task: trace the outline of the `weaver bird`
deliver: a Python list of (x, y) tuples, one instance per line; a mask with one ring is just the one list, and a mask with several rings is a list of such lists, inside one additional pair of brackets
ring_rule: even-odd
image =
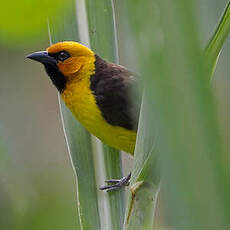
[[(108, 145), (118, 149), (123, 150), (131, 154), (134, 153), (136, 138), (136, 132), (138, 123), (140, 102), (139, 96), (135, 100), (132, 96), (137, 86), (135, 76), (124, 67), (119, 65), (107, 62), (97, 55), (90, 49), (77, 42), (69, 41), (57, 43), (49, 47), (44, 51), (36, 52), (29, 55), (27, 57), (43, 64), (52, 82), (59, 92), (66, 105), (71, 111), (78, 121), (91, 133)], [(108, 182), (121, 183), (121, 181), (112, 180)], [(127, 182), (131, 175), (123, 179)], [(111, 189), (109, 185), (106, 189)]]

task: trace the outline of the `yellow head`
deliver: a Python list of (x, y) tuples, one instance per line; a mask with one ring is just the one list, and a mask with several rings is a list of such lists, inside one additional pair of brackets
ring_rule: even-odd
[(67, 41), (69, 42), (60, 42), (53, 45), (47, 48), (46, 50), (51, 57), (52, 55), (56, 56), (57, 61), (58, 59), (57, 65), (59, 69), (66, 77), (71, 76), (76, 73), (82, 68), (84, 67), (84, 65), (91, 61), (94, 56), (94, 53), (88, 48), (79, 43), (75, 42), (71, 42)]
[(29, 58), (40, 62), (44, 65), (47, 72), (55, 86), (57, 87), (60, 92), (64, 90), (66, 83), (67, 82), (75, 78), (76, 79), (85, 75), (78, 74), (86, 69), (93, 74), (94, 69), (92, 64), (95, 60), (94, 52), (85, 46), (77, 42), (71, 41), (66, 41), (64, 42), (60, 42), (53, 45), (49, 47), (44, 51), (33, 53), (27, 56)]

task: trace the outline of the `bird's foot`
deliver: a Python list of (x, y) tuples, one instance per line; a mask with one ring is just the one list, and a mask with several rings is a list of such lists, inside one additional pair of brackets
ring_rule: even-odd
[(124, 187), (125, 186), (129, 186), (130, 182), (131, 174), (130, 172), (127, 176), (120, 179), (116, 179), (106, 180), (105, 182), (109, 184), (109, 185), (101, 187), (100, 186), (100, 190), (106, 190), (107, 192), (109, 191), (113, 191), (118, 190)]

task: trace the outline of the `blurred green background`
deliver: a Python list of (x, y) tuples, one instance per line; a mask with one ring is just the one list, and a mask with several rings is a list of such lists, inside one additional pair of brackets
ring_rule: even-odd
[[(51, 84), (42, 67), (36, 63), (29, 61), (25, 57), (28, 53), (44, 49), (49, 45), (47, 29), (47, 19), (46, 15), (59, 14), (68, 16), (68, 0), (64, 5), (62, 1), (28, 1), (24, 0), (1, 4), (2, 12), (0, 16), (0, 67), (1, 71), (0, 84), (0, 230), (53, 229), (76, 229), (76, 206), (75, 181), (71, 164), (67, 151), (57, 101), (57, 91)], [(229, 74), (230, 40), (228, 39), (221, 54), (213, 82), (214, 87), (220, 103), (220, 116), (225, 126), (223, 132), (230, 130), (229, 119), (225, 119), (230, 113), (229, 108), (230, 96), (229, 89), (230, 81)], [(200, 25), (201, 41), (205, 45), (228, 0), (198, 0), (196, 3), (197, 21)], [(125, 19), (125, 13), (122, 0), (115, 0), (115, 7), (117, 23), (120, 63), (131, 68), (133, 63), (129, 59), (132, 55), (124, 51), (129, 46), (130, 36), (129, 31), (124, 23)], [(167, 220), (158, 221), (158, 225), (167, 225)], [(163, 205), (158, 212), (164, 212)]]
[(0, 102), (1, 111), (0, 112), (0, 146), (0, 214), (0, 229), (32, 229), (49, 229), (74, 229), (75, 222), (76, 208), (74, 177), (70, 162), (66, 148), (57, 102), (57, 92), (51, 85), (45, 73), (40, 65), (34, 65), (25, 59), (25, 55), (30, 52), (48, 46), (47, 38), (43, 39), (47, 41), (43, 43), (34, 43), (34, 47), (23, 47), (15, 49), (12, 45), (10, 50), (1, 45), (1, 55)]

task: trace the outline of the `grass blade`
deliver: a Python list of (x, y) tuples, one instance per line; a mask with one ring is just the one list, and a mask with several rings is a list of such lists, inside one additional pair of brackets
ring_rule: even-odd
[(124, 229), (131, 230), (153, 229), (155, 211), (157, 198), (159, 189), (159, 175), (157, 171), (157, 153), (155, 144), (156, 138), (156, 134), (155, 129), (149, 127), (154, 124), (153, 117), (154, 116), (150, 116), (148, 104), (146, 100), (146, 96), (144, 96), (142, 106), (139, 122), (139, 126), (138, 130), (136, 146), (134, 156), (134, 164), (132, 173), (131, 184), (131, 189), (129, 193), (128, 205), (126, 211), (125, 222)]
[[(86, 0), (86, 9), (88, 17), (89, 40), (90, 40), (91, 47), (98, 55), (111, 62), (118, 63), (117, 39), (116, 35), (115, 20), (113, 5), (113, 1), (101, 0), (103, 1)], [(104, 179), (118, 178), (122, 178), (121, 155), (119, 151), (112, 148), (103, 144), (103, 156), (105, 168), (105, 174)], [(123, 223), (124, 213), (124, 193), (121, 189), (121, 191), (112, 192), (108, 194), (109, 197), (110, 213), (112, 229), (120, 229)]]
[[(126, 211), (124, 230), (130, 230), (153, 229), (155, 210), (160, 183), (159, 174), (157, 168), (157, 149), (156, 142), (157, 144), (156, 119), (156, 115), (152, 107), (154, 100), (149, 96), (149, 92), (145, 90), (145, 94), (143, 98), (141, 111), (140, 115), (136, 146), (134, 156), (134, 163), (131, 181), (131, 190), (129, 195), (128, 205)], [(137, 45), (138, 46), (143, 48), (147, 44), (151, 46), (143, 50), (151, 49), (154, 44), (154, 40), (141, 45), (137, 42), (140, 37), (146, 41), (145, 36), (149, 35), (142, 32), (145, 32), (147, 25), (144, 18), (139, 15), (148, 15), (148, 12), (154, 19), (154, 14), (155, 10), (152, 8), (152, 4), (143, 5), (140, 1), (133, 2), (129, 0), (128, 11), (131, 25), (134, 32), (134, 39)], [(144, 75), (153, 77), (152, 66), (147, 69), (142, 67), (140, 72)], [(138, 53), (140, 63), (143, 64), (144, 59), (146, 63), (146, 57), (142, 56), (143, 52), (137, 49), (135, 53)], [(157, 25), (157, 21), (153, 23)]]
[(211, 76), (213, 72), (214, 72), (217, 61), (224, 43), (226, 39), (229, 34), (230, 30), (230, 2), (229, 2), (226, 7), (221, 17), (218, 25), (209, 41), (205, 50), (205, 56), (207, 60), (209, 67), (211, 71)]
[[(77, 202), (80, 226), (79, 225), (79, 229), (85, 230), (96, 229), (100, 230), (100, 222), (98, 206), (97, 188), (96, 184), (94, 167), (93, 162), (94, 162), (93, 158), (91, 138), (90, 134), (85, 130), (73, 116), (69, 110), (59, 98), (64, 128), (69, 151), (73, 166), (77, 179)], [(79, 36), (78, 29), (76, 22), (75, 1), (72, 1), (73, 6), (69, 16), (62, 16), (66, 20), (62, 20), (62, 24), (55, 24), (55, 18), (49, 19), (50, 37), (52, 43), (65, 40), (79, 40)], [(61, 15), (57, 16), (61, 18)]]
[[(214, 97), (207, 81), (208, 75), (203, 57), (203, 52), (198, 37), (197, 23), (195, 22), (194, 7), (193, 3), (189, 1), (178, 0), (174, 1), (162, 1), (158, 0), (157, 5), (158, 13), (160, 20), (159, 28), (162, 40), (143, 51), (139, 48), (143, 62), (141, 60), (143, 72), (147, 69), (152, 69), (151, 75), (144, 75), (147, 84), (146, 88), (154, 104), (150, 104), (153, 115), (157, 113), (157, 127), (159, 131), (158, 147), (161, 167), (164, 181), (163, 186), (168, 203), (168, 210), (169, 220), (173, 228), (178, 229), (229, 229), (229, 222), (226, 216), (229, 210), (226, 205), (229, 201), (226, 195), (229, 190), (229, 181), (221, 163), (221, 158), (223, 154), (221, 143), (216, 110), (214, 102)], [(145, 35), (148, 45), (155, 35), (149, 28), (148, 36)], [(143, 7), (147, 13), (152, 4), (149, 0)], [(149, 76), (155, 76), (151, 79)]]
[[(221, 160), (227, 155), (223, 151), (213, 94), (208, 85), (207, 79), (209, 75), (203, 57), (203, 52), (199, 42), (197, 25), (194, 18), (194, 6), (192, 2), (180, 0), (172, 1), (167, 0), (154, 2), (149, 0), (144, 4), (140, 1), (130, 1), (129, 8), (131, 22), (137, 47), (137, 52), (146, 90), (146, 99), (150, 115), (157, 119), (149, 123), (149, 129), (157, 129), (156, 147), (163, 178), (163, 191), (168, 202), (168, 215), (171, 226), (176, 229), (229, 229), (230, 225), (228, 216), (229, 210), (229, 200), (228, 195), (230, 187), (228, 170)], [(210, 43), (210, 63), (214, 63), (228, 32), (228, 12), (224, 18), (224, 27), (216, 37), (216, 42)], [(151, 229), (148, 219), (142, 229)], [(140, 223), (137, 217), (137, 221), (132, 226)], [(150, 21), (155, 23), (145, 23)], [(148, 164), (144, 169), (148, 168)]]

